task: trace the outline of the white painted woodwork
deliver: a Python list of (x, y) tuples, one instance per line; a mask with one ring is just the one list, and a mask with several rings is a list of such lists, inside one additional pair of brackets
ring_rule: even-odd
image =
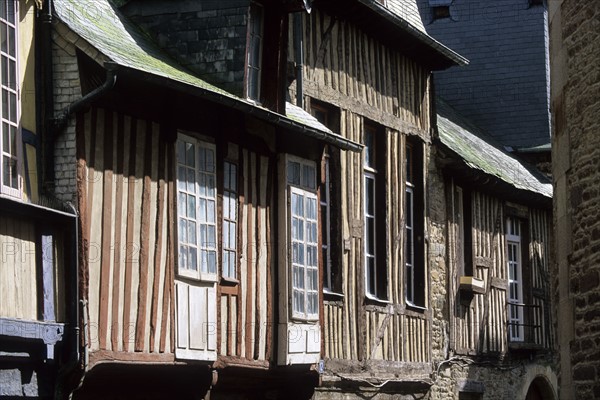
[(216, 283), (199, 282), (191, 284), (176, 280), (176, 343), (175, 356), (180, 359), (199, 360), (216, 360), (217, 334), (216, 305)]

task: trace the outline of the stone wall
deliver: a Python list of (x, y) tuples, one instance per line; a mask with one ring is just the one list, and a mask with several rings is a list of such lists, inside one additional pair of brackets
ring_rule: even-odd
[(197, 74), (201, 78), (238, 96), (242, 96), (245, 63), (247, 26), (249, 0), (211, 1), (190, 1), (174, 2), (170, 0), (144, 0), (131, 2), (122, 9), (129, 17), (151, 35), (158, 45), (181, 64)]
[(557, 263), (555, 267), (555, 290), (558, 319), (558, 337), (560, 348), (560, 398), (565, 399), (583, 399), (600, 398), (600, 122), (598, 118), (600, 108), (600, 2), (580, 2), (573, 0), (550, 0), (549, 4), (551, 41), (553, 136), (553, 170), (555, 190), (554, 208), (555, 216)]

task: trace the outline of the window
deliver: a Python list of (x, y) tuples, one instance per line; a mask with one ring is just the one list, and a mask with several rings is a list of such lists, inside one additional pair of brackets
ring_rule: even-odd
[(237, 165), (228, 161), (224, 161), (223, 201), (223, 214), (222, 229), (223, 233), (222, 242), (223, 251), (222, 276), (231, 279), (237, 279), (237, 223), (238, 219), (237, 192)]
[(323, 160), (322, 173), (323, 171), (322, 185), (320, 193), (321, 238), (321, 245), (323, 265), (324, 270), (323, 275), (324, 279), (323, 286), (326, 291), (333, 291), (333, 278), (331, 252), (331, 227), (330, 223), (331, 219), (331, 194), (330, 171), (330, 157), (326, 154)]
[(458, 186), (454, 186), (454, 212), (456, 225), (458, 230), (457, 235), (457, 248), (456, 261), (462, 276), (473, 276), (472, 235), (471, 197), (471, 192)]
[[(319, 188), (320, 204), (321, 242), (323, 273), (323, 291), (328, 294), (341, 294), (342, 288), (339, 254), (339, 246), (334, 245), (341, 242), (338, 226), (339, 220), (339, 199), (340, 195), (337, 191), (341, 190), (339, 186), (339, 150), (326, 146), (324, 150), (321, 165), (320, 184)], [(310, 104), (311, 114), (321, 123), (334, 132), (339, 131), (339, 110), (327, 104), (311, 99)]]
[(247, 63), (246, 89), (247, 97), (252, 100), (259, 101), (261, 93), (260, 94), (262, 61), (263, 33), (263, 18), (264, 12), (262, 6), (253, 3), (250, 8), (248, 40)]
[(423, 166), (422, 159), (422, 146), (415, 141), (407, 141), (405, 152), (406, 161), (405, 206), (405, 295), (407, 304), (411, 306), (425, 307), (425, 270), (424, 247), (423, 180), (422, 170)]
[(10, 0), (0, 2), (0, 25), (1, 37), (0, 54), (1, 80), (0, 85), (2, 93), (0, 101), (2, 110), (0, 127), (1, 139), (0, 144), (2, 160), (0, 168), (1, 182), (1, 193), (13, 196), (20, 197), (20, 154), (21, 148), (19, 126), (20, 101), (18, 96), (17, 55), (17, 2)]
[(453, 0), (429, 0), (429, 4), (431, 8), (433, 20), (447, 18), (451, 16), (450, 12), (450, 8)]
[(384, 140), (378, 138), (379, 134), (375, 126), (365, 124), (364, 131), (364, 142), (365, 146), (364, 163), (364, 252), (366, 296), (375, 299), (387, 299), (387, 270), (385, 264), (385, 195), (385, 186), (383, 180), (378, 178), (384, 175), (378, 171), (385, 170), (385, 150), (383, 146)]
[(197, 279), (215, 279), (217, 271), (216, 180), (215, 146), (181, 134), (177, 143), (177, 178), (178, 240), (179, 248), (178, 270), (180, 275)]
[(523, 267), (521, 233), (521, 221), (516, 218), (511, 217), (507, 219), (507, 228), (506, 226), (508, 280), (509, 290), (508, 296), (509, 308), (509, 337), (511, 341), (524, 341), (524, 314), (523, 279)]
[(318, 319), (318, 230), (316, 184), (316, 170), (315, 165), (299, 159), (289, 158), (287, 162), (287, 181), (289, 185), (289, 206), (291, 257), (292, 317), (303, 319)]

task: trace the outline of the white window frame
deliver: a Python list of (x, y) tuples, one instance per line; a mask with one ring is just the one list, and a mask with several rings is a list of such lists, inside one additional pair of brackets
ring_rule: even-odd
[[(216, 159), (216, 146), (212, 143), (206, 142), (184, 134), (179, 133), (176, 147), (177, 155), (177, 207), (178, 251), (178, 266), (177, 271), (180, 276), (192, 279), (213, 282), (217, 280), (217, 271), (219, 263), (217, 238), (219, 233), (217, 219), (217, 192)], [(181, 163), (179, 151), (181, 142), (186, 142), (194, 145), (195, 166), (191, 167)], [(185, 268), (182, 264), (181, 246), (196, 248), (196, 268)], [(195, 235), (195, 243), (184, 240), (180, 223), (182, 219), (196, 224)], [(181, 194), (195, 197), (195, 217), (187, 216), (188, 210), (182, 210), (180, 199)], [(182, 184), (181, 167), (194, 170), (194, 177), (193, 192), (188, 186), (182, 191)], [(204, 171), (199, 168), (201, 164), (201, 150), (208, 150), (213, 152), (212, 171), (208, 170)], [(199, 181), (202, 176), (206, 179), (212, 179), (212, 194), (201, 194)], [(214, 238), (212, 242), (206, 241), (202, 243), (202, 230), (205, 226), (208, 235), (210, 228), (214, 228)], [(215, 261), (213, 270), (208, 270), (208, 253), (214, 253)], [(201, 200), (205, 200), (206, 221), (201, 221), (202, 210), (200, 206)], [(201, 255), (203, 251), (207, 253), (207, 262), (203, 263)], [(211, 201), (215, 204), (211, 214), (209, 206)]]
[(231, 280), (237, 280), (238, 261), (237, 234), (239, 221), (238, 220), (238, 181), (239, 177), (238, 168), (238, 164), (229, 160), (224, 160), (223, 165), (223, 205), (222, 228), (222, 277)]
[[(288, 248), (289, 282), (289, 300), (292, 319), (306, 321), (317, 321), (319, 317), (319, 244), (318, 238), (320, 227), (319, 214), (319, 202), (316, 190), (316, 163), (298, 157), (286, 155), (286, 180), (288, 187), (287, 209), (288, 235), (289, 244)], [(303, 240), (296, 240), (293, 233), (293, 222), (292, 197), (295, 195), (314, 201), (314, 218), (308, 218), (305, 204), (302, 218), (303, 226)], [(289, 167), (291, 162), (300, 164), (299, 182), (290, 182)], [(294, 243), (301, 244), (303, 248), (303, 264), (294, 263)], [(304, 287), (297, 287), (294, 281), (294, 268), (300, 268), (303, 272), (302, 276)], [(303, 310), (295, 309), (294, 292), (303, 292)], [(314, 248), (314, 265), (308, 265), (309, 246)], [(310, 295), (314, 298), (315, 306), (314, 312), (309, 312), (308, 305)], [(313, 241), (309, 241), (309, 223), (315, 226)], [(312, 280), (313, 284), (309, 289), (310, 273), (316, 274)], [(305, 168), (312, 170), (312, 176), (306, 177)]]
[[(378, 275), (377, 266), (376, 250), (377, 242), (377, 226), (376, 203), (376, 188), (377, 182), (374, 168), (365, 167), (364, 176), (364, 219), (365, 229), (364, 250), (365, 256), (364, 260), (365, 266), (365, 293), (368, 298), (379, 299), (377, 276)], [(368, 221), (373, 220), (373, 231), (372, 233), (374, 254), (369, 253), (369, 234), (367, 231), (369, 226)], [(372, 261), (374, 282), (372, 282), (374, 288), (374, 292), (370, 292), (371, 281), (370, 277), (369, 264), (370, 259)], [(373, 205), (373, 213), (371, 214), (367, 211), (368, 197), (372, 196), (371, 201)], [(367, 181), (372, 180), (372, 193), (367, 193)]]
[(507, 267), (508, 287), (507, 294), (508, 304), (509, 338), (511, 342), (524, 342), (524, 309), (523, 284), (522, 271), (523, 267), (522, 256), (522, 224), (519, 219), (512, 217), (508, 217), (506, 223), (507, 261)]
[[(7, 28), (7, 52), (0, 47), (0, 65), (2, 69), (6, 68), (9, 85), (5, 84), (3, 77), (4, 73), (0, 74), (0, 157), (0, 194), (22, 199), (22, 146), (20, 120), (21, 104), (19, 85), (19, 51), (18, 18), (19, 12), (18, 1), (8, 0), (0, 3), (0, 7), (6, 7), (10, 4), (14, 6), (14, 19), (10, 21), (0, 16), (0, 29)], [(6, 159), (10, 160), (12, 167), (16, 169), (16, 187), (5, 184), (4, 176), (7, 164)], [(14, 114), (10, 106), (10, 101), (5, 101), (4, 92), (8, 98), (14, 95)], [(15, 50), (11, 55), (11, 43)], [(8, 7), (4, 11), (8, 18)], [(14, 32), (11, 39), (10, 33), (11, 28)], [(11, 87), (10, 83), (11, 79), (15, 80)], [(9, 127), (9, 132), (5, 132), (7, 126)], [(10, 135), (10, 130), (12, 130), (12, 141)], [(4, 65), (7, 60), (9, 65)]]
[[(405, 298), (407, 303), (412, 306), (417, 306), (415, 303), (415, 257), (414, 234), (414, 185), (407, 180), (405, 192), (406, 193), (405, 216), (406, 248), (410, 251), (405, 253), (405, 273), (406, 289)], [(410, 202), (408, 202), (408, 197), (410, 197)]]
[[(262, 66), (264, 31), (264, 9), (262, 5), (253, 2), (250, 6), (248, 28), (248, 40), (246, 66), (246, 98), (259, 103), (261, 94)], [(252, 59), (255, 54), (259, 58), (255, 64)]]

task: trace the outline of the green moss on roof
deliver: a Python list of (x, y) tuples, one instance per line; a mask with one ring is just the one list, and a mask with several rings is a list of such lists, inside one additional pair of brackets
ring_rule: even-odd
[[(109, 59), (118, 65), (183, 83), (243, 103), (247, 106), (267, 110), (259, 106), (208, 83), (194, 75), (159, 49), (149, 36), (144, 33), (134, 24), (118, 11), (116, 4), (119, 0), (98, 0), (90, 1), (68, 0), (54, 0), (54, 5), (56, 16), (73, 31)], [(303, 110), (288, 103), (286, 118), (331, 135), (331, 131)]]
[(438, 99), (436, 104), (438, 111), (438, 129), (441, 142), (463, 159), (466, 164), (470, 167), (500, 179), (518, 189), (530, 191), (551, 198), (552, 194), (552, 185), (548, 179), (533, 167), (520, 160), (513, 155), (508, 153), (486, 133), (457, 112), (442, 100)]
[(135, 25), (130, 22), (107, 0), (97, 0), (84, 2), (72, 0), (54, 0), (54, 6), (57, 17), (76, 33), (92, 45), (100, 52), (119, 65), (175, 80), (225, 95), (230, 94), (196, 77), (168, 57), (144, 34)]

